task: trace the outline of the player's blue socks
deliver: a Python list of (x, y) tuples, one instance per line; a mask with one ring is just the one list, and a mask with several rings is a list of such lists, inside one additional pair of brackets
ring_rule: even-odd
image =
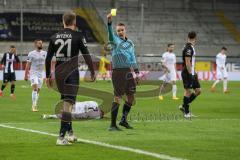
[(186, 114), (189, 113), (189, 104), (190, 98), (185, 96), (184, 96), (183, 100), (183, 104), (184, 110)]
[(119, 105), (118, 103), (114, 102), (112, 103), (111, 114), (111, 126), (116, 126), (116, 121), (118, 113)]
[(122, 122), (126, 122), (127, 120), (127, 116), (131, 109), (131, 105), (126, 102), (123, 107), (123, 111), (121, 120)]
[(11, 87), (11, 94), (14, 94), (15, 88), (15, 84), (12, 84)]

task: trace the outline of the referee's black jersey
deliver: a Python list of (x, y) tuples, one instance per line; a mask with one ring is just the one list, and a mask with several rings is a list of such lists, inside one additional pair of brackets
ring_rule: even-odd
[(186, 64), (185, 58), (188, 57), (190, 57), (190, 61), (192, 64), (194, 54), (194, 50), (191, 43), (186, 43), (186, 44), (183, 49), (182, 56), (183, 60), (182, 58), (183, 62), (183, 70), (186, 70), (187, 69)]
[[(55, 34), (51, 37), (50, 42), (48, 47), (48, 51), (46, 59), (46, 77), (50, 77), (50, 72), (51, 60), (53, 56), (56, 56), (56, 66), (68, 61), (72, 59), (70, 58), (77, 57), (79, 54), (80, 50), (82, 54), (84, 59), (88, 66), (88, 67), (93, 75), (94, 71), (91, 57), (87, 48), (86, 40), (85, 39), (81, 32), (79, 32), (72, 30), (68, 28), (66, 28), (61, 31)], [(71, 64), (77, 67), (79, 65), (77, 64)], [(78, 63), (75, 60), (74, 63)]]
[(5, 73), (14, 73), (15, 71), (13, 64), (14, 66), (14, 62), (15, 62), (19, 63), (20, 61), (18, 56), (12, 53), (8, 52), (6, 52), (6, 54), (5, 52), (1, 61), (1, 65), (2, 63), (5, 67), (3, 71)]

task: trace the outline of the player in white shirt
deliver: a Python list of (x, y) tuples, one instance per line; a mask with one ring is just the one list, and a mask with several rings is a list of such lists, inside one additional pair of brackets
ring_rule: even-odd
[[(165, 52), (162, 56), (162, 62), (164, 66), (168, 69), (168, 72), (165, 74), (164, 81), (168, 83), (170, 82), (172, 85), (172, 98), (173, 100), (177, 100), (179, 99), (176, 95), (177, 91), (176, 80), (177, 80), (176, 73), (176, 58), (175, 53), (173, 53), (174, 48), (174, 44), (168, 44), (167, 47), (167, 52)], [(163, 94), (162, 96), (160, 92), (159, 99), (162, 100), (163, 100)]]
[(35, 40), (34, 42), (35, 48), (36, 49), (30, 52), (29, 51), (27, 63), (25, 70), (25, 75), (24, 79), (27, 81), (29, 78), (31, 83), (32, 89), (32, 110), (33, 112), (37, 112), (38, 111), (37, 104), (39, 96), (39, 93), (43, 83), (43, 75), (45, 63), (45, 59), (47, 54), (47, 52), (42, 50), (43, 46), (43, 44), (42, 40)]
[[(98, 102), (92, 101), (86, 101), (82, 102), (75, 102), (77, 103), (73, 106), (72, 115), (72, 119), (78, 120), (89, 119), (99, 119), (103, 118), (103, 114), (104, 114), (99, 107), (97, 103)], [(42, 117), (44, 119), (55, 119), (60, 118), (61, 114), (47, 115), (49, 114), (43, 114)]]
[(214, 83), (211, 88), (211, 90), (213, 93), (216, 89), (215, 88), (218, 83), (222, 80), (223, 80), (223, 92), (226, 93), (228, 92), (227, 86), (227, 82), (228, 74), (226, 68), (226, 57), (227, 57), (226, 55), (227, 49), (226, 47), (222, 47), (221, 52), (217, 54), (216, 59), (216, 65), (217, 65), (216, 69), (217, 75), (217, 79)]

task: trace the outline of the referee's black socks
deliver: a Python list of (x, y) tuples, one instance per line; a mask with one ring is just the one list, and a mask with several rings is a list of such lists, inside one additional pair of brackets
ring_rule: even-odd
[(123, 106), (123, 111), (121, 120), (122, 122), (126, 122), (127, 120), (127, 116), (129, 113), (131, 109), (131, 104), (128, 104), (126, 101), (125, 104)]
[(111, 114), (111, 126), (116, 126), (116, 121), (118, 113), (119, 105), (118, 103), (114, 102), (112, 103)]
[(15, 84), (12, 84), (11, 87), (11, 94), (14, 94), (15, 88)]
[(183, 102), (183, 106), (186, 114), (189, 113), (189, 104), (190, 98), (185, 96), (184, 95)]

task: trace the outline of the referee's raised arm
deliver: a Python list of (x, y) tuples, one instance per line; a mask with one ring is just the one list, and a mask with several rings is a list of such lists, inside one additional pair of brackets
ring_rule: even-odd
[(113, 42), (115, 40), (115, 36), (112, 28), (112, 17), (111, 13), (107, 15), (108, 25), (107, 23), (108, 33), (108, 38), (110, 42)]

